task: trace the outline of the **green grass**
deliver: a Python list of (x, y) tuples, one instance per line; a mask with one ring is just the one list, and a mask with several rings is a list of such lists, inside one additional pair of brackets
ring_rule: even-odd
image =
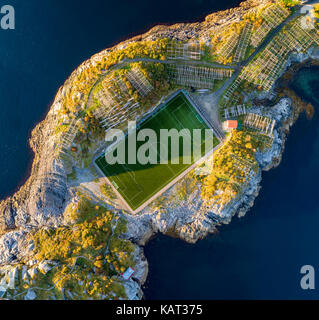
[[(190, 163), (188, 164), (183, 163), (182, 151), (183, 147), (182, 139), (180, 139), (179, 146), (179, 164), (172, 164), (170, 142), (168, 148), (168, 164), (159, 164), (160, 156), (158, 153), (158, 164), (154, 165), (149, 164), (143, 165), (139, 163), (135, 164), (120, 164), (110, 165), (106, 162), (104, 154), (96, 160), (96, 163), (112, 184), (116, 187), (118, 191), (125, 200), (132, 210), (136, 210), (158, 192), (187, 169), (195, 162), (191, 154), (187, 155)], [(160, 106), (151, 117), (149, 117), (140, 122), (137, 127), (137, 133), (143, 129), (153, 129), (156, 133), (158, 138), (157, 142), (159, 146), (159, 134), (161, 129), (188, 129), (192, 132), (193, 129), (209, 129), (206, 123), (201, 117), (183, 92), (181, 91), (164, 105)], [(206, 142), (215, 147), (219, 142), (217, 138), (211, 133), (210, 137), (206, 137)], [(205, 141), (205, 130), (202, 130), (202, 136), (201, 155), (205, 155), (204, 149)], [(125, 143), (125, 148), (127, 151), (127, 135), (126, 138), (118, 143)], [(137, 149), (146, 142), (137, 142)]]

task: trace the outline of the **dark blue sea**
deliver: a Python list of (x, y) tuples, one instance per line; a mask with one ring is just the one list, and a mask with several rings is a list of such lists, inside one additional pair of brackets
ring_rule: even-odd
[[(234, 219), (230, 225), (221, 228), (219, 235), (209, 237), (195, 245), (188, 245), (181, 241), (162, 236), (157, 237), (146, 246), (145, 251), (150, 264), (149, 278), (144, 291), (147, 299), (198, 299), (293, 298), (319, 298), (319, 291), (303, 292), (299, 285), (300, 278), (299, 269), (303, 264), (313, 264), (319, 273), (319, 256), (317, 248), (319, 241), (319, 213), (318, 192), (319, 170), (319, 117), (317, 112), (311, 122), (302, 116), (291, 131), (281, 165), (275, 169), (263, 174), (262, 189), (253, 209), (243, 219)], [(32, 161), (32, 154), (27, 143), (32, 129), (44, 117), (59, 87), (77, 66), (92, 55), (126, 38), (140, 33), (159, 23), (191, 22), (202, 19), (206, 14), (233, 6), (241, 1), (197, 0), (163, 0), (156, 2), (148, 0), (89, 1), (77, 0), (10, 0), (0, 3), (14, 5), (16, 12), (16, 31), (0, 31), (0, 128), (1, 132), (0, 139), (0, 200), (11, 194), (27, 179)], [(294, 84), (300, 94), (318, 106), (319, 94), (319, 70), (301, 70)]]
[(34, 126), (45, 117), (58, 89), (75, 68), (94, 54), (121, 41), (146, 31), (153, 26), (159, 23), (168, 24), (178, 22), (192, 22), (203, 19), (210, 12), (237, 5), (240, 0), (227, 0), (222, 3), (217, 0), (163, 0), (156, 2), (149, 0), (45, 0), (10, 0), (0, 2), (0, 6), (7, 4), (14, 6), (16, 13), (16, 30), (0, 30), (0, 144), (1, 148), (0, 157), (0, 200), (11, 194), (24, 182), (28, 175), (32, 161), (32, 154), (29, 149), (28, 139)]
[(292, 85), (296, 92), (306, 100), (313, 103), (316, 110), (313, 119), (309, 120), (303, 114), (291, 129), (280, 166), (268, 172), (263, 172), (262, 187), (253, 207), (244, 218), (234, 218), (232, 223), (219, 229), (219, 234), (210, 236), (194, 245), (187, 244), (182, 241), (163, 236), (159, 236), (148, 243), (145, 249), (146, 256), (150, 264), (149, 276), (144, 290), (146, 299), (319, 299), (319, 282), (316, 283), (316, 290), (305, 291), (300, 288), (300, 268), (304, 265), (313, 265), (319, 276), (319, 256), (318, 252), (319, 234), (319, 111), (319, 67), (310, 69), (304, 67), (297, 74)]

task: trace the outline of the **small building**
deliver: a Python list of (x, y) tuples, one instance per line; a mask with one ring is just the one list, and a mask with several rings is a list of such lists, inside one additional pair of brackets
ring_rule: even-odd
[(228, 121), (224, 121), (223, 125), (223, 129), (228, 132), (232, 131), (233, 130), (238, 128), (238, 121), (236, 120), (226, 120)]
[(128, 280), (132, 277), (135, 272), (136, 271), (132, 268), (130, 267), (122, 274), (120, 275), (122, 276), (124, 280)]

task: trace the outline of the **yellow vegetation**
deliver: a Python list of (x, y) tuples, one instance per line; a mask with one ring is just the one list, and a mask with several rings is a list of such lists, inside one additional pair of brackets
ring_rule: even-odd
[[(115, 292), (118, 297), (125, 298), (125, 292), (119, 280), (114, 279), (114, 276), (118, 276), (130, 266), (134, 267), (133, 253), (134, 247), (130, 242), (119, 238), (122, 233), (126, 231), (126, 223), (123, 219), (119, 219), (111, 212), (107, 210), (103, 206), (95, 205), (87, 198), (83, 196), (78, 202), (70, 205), (67, 209), (67, 218), (72, 224), (69, 226), (63, 226), (56, 229), (41, 229), (34, 234), (34, 240), (36, 248), (36, 254), (35, 258), (40, 261), (47, 260), (54, 261), (59, 264), (46, 275), (38, 274), (34, 280), (32, 286), (37, 286), (44, 281), (55, 288), (57, 294), (61, 294), (62, 289), (68, 289), (78, 295), (79, 299), (90, 297), (96, 298), (101, 294), (107, 295), (111, 292)], [(105, 256), (106, 250), (109, 253)]]
[(257, 149), (263, 148), (263, 140), (258, 139), (258, 134), (252, 132), (235, 130), (231, 134), (231, 136), (225, 145), (214, 154), (213, 161), (213, 170), (211, 174), (203, 179), (202, 192), (202, 198), (209, 202), (213, 196), (215, 202), (221, 205), (225, 205), (238, 196), (241, 190), (243, 183), (245, 183), (247, 176), (251, 170), (256, 171), (257, 169), (257, 162), (255, 158), (255, 153)]

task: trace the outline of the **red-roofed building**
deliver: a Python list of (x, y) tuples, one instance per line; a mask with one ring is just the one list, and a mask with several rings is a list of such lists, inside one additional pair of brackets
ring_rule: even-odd
[(228, 121), (224, 121), (223, 125), (223, 129), (228, 132), (234, 129), (237, 129), (238, 127), (238, 121), (236, 120), (226, 120)]

